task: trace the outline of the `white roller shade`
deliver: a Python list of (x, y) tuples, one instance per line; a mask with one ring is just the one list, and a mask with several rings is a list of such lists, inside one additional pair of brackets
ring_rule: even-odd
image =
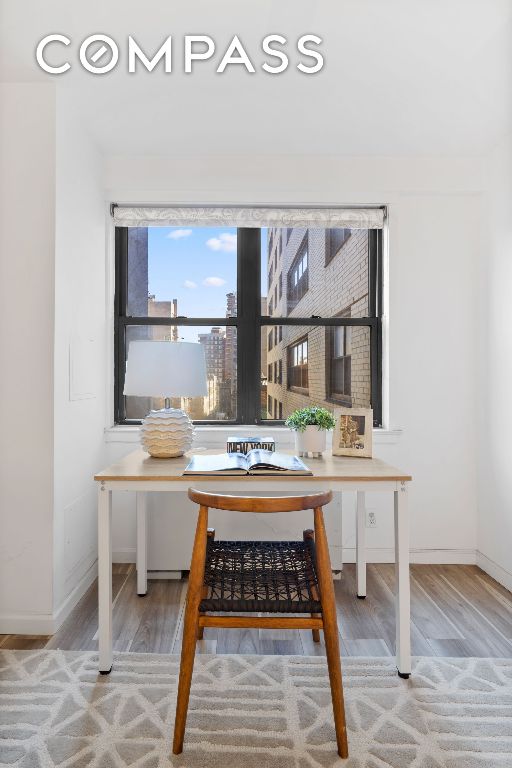
[(382, 229), (384, 218), (384, 208), (292, 208), (256, 207), (169, 207), (165, 206), (153, 207), (146, 206), (142, 207), (113, 206), (113, 217), (116, 226), (138, 227), (159, 226), (254, 227), (312, 227), (366, 229)]

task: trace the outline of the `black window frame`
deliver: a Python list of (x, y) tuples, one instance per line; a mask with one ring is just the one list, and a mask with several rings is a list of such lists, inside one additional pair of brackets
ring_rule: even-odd
[[(278, 343), (276, 316), (261, 315), (261, 230), (257, 228), (237, 228), (237, 295), (238, 313), (236, 317), (136, 317), (127, 315), (128, 273), (128, 228), (116, 226), (115, 235), (114, 367), (114, 423), (131, 425), (140, 423), (139, 419), (127, 419), (125, 415), (124, 382), (127, 326), (144, 325), (224, 327), (233, 326), (237, 328), (237, 418), (230, 420), (199, 420), (194, 423), (221, 426), (231, 424), (269, 424), (269, 420), (261, 418), (261, 333), (265, 330), (267, 343), (271, 339), (274, 345)], [(278, 317), (279, 326), (328, 327), (337, 325), (364, 326), (370, 328), (371, 400), (374, 416), (374, 426), (381, 426), (382, 420), (382, 230), (368, 230), (369, 254), (369, 280), (368, 315), (364, 317), (304, 317), (284, 315)], [(274, 420), (273, 425), (283, 424), (283, 420)]]

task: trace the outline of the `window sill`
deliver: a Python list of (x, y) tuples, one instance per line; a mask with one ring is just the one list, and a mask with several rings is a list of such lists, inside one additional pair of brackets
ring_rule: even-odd
[[(241, 436), (259, 434), (274, 437), (280, 447), (292, 447), (294, 443), (293, 433), (286, 426), (259, 425), (200, 425), (195, 428), (194, 446), (206, 446), (217, 447), (226, 441), (227, 437), (236, 434)], [(106, 443), (123, 443), (137, 445), (140, 441), (140, 427), (129, 425), (115, 425), (104, 430)], [(403, 433), (403, 429), (393, 429), (373, 428), (373, 445), (392, 444), (398, 444)]]

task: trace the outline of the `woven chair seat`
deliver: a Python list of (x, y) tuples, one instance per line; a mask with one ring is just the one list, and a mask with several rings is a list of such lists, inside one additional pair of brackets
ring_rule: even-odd
[(204, 579), (205, 595), (198, 609), (202, 612), (254, 612), (277, 613), (322, 613), (316, 571), (315, 545), (313, 540), (284, 542), (216, 541), (208, 539)]

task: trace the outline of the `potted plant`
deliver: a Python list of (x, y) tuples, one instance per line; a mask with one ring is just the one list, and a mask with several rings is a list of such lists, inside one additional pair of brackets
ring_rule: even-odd
[(326, 431), (334, 429), (335, 425), (335, 419), (332, 413), (325, 408), (317, 406), (311, 406), (295, 410), (286, 420), (285, 423), (291, 430), (295, 432), (295, 438), (296, 450), (299, 456), (304, 456), (311, 452), (315, 455), (320, 455), (326, 448)]

